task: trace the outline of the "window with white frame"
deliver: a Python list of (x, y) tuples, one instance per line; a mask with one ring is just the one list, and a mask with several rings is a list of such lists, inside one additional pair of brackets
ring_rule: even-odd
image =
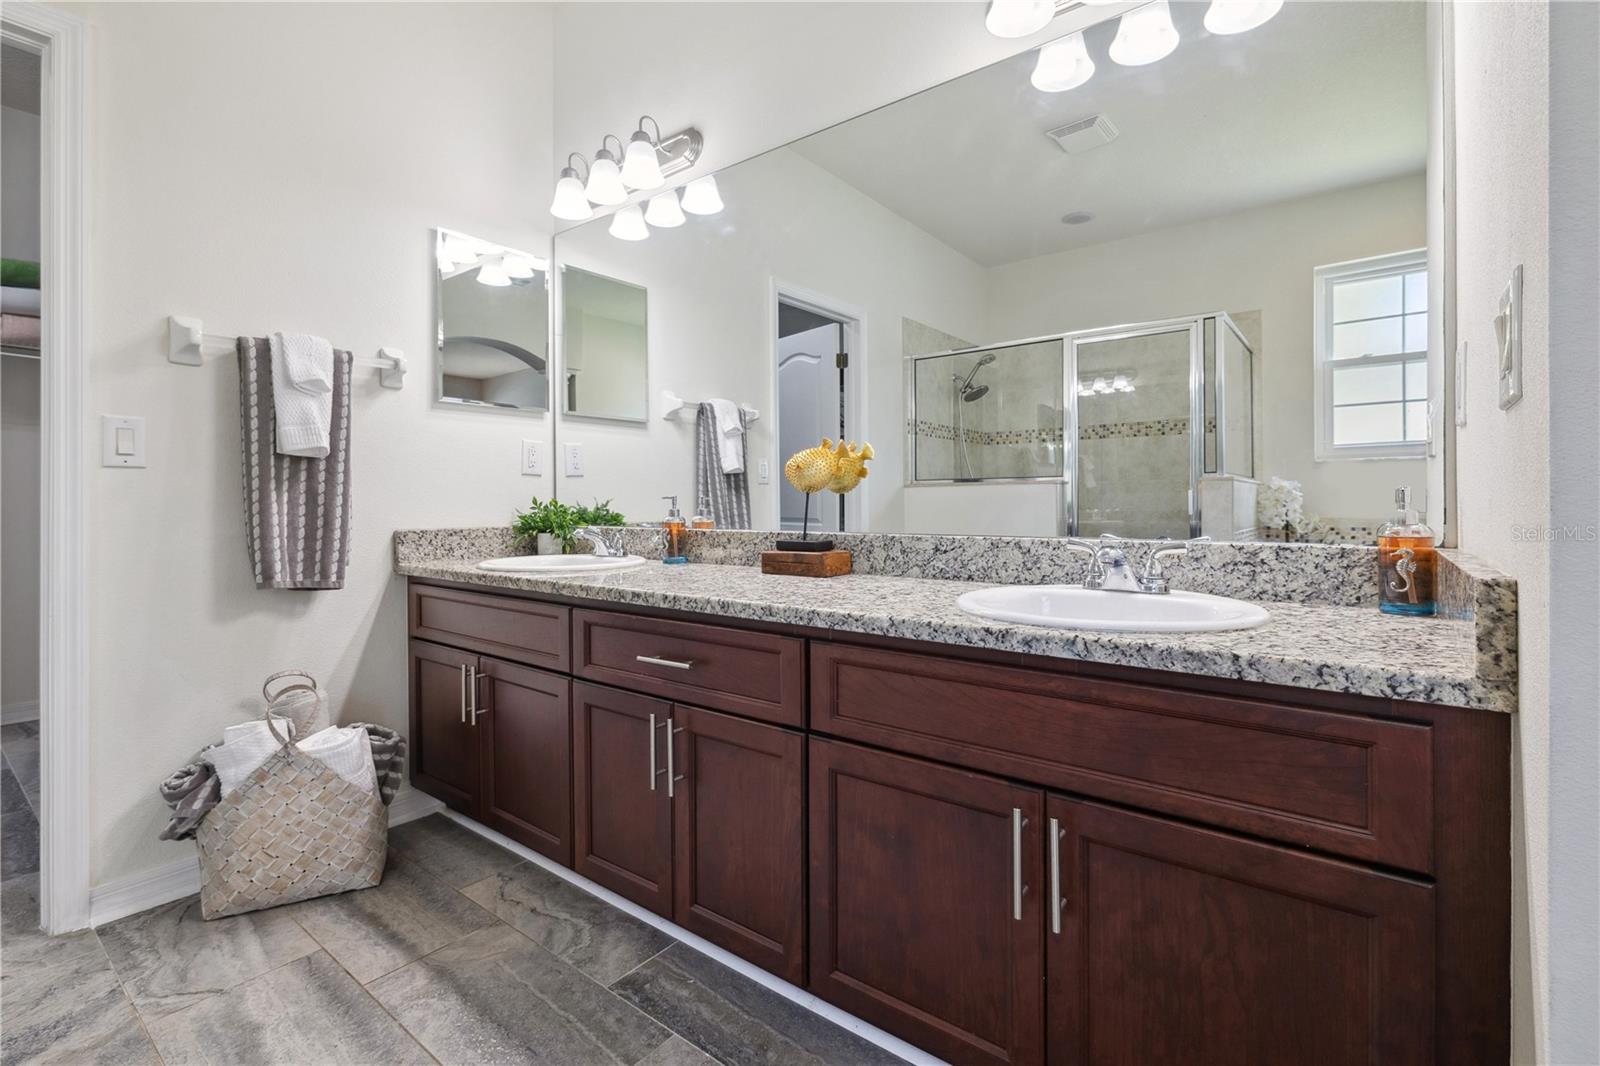
[(1315, 344), (1316, 458), (1321, 459), (1362, 458), (1419, 458), (1425, 455), (1428, 427), (1428, 286), (1425, 248), (1379, 257), (1318, 267), (1315, 271)]

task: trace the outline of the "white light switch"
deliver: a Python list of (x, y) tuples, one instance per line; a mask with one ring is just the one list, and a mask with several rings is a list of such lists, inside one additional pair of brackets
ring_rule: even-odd
[(578, 443), (569, 443), (564, 446), (564, 472), (566, 477), (573, 478), (583, 477), (584, 471), (582, 452), (582, 445)]
[(1502, 294), (1494, 321), (1498, 357), (1499, 407), (1505, 409), (1515, 405), (1523, 396), (1521, 336), (1522, 267), (1518, 265), (1513, 271), (1511, 278)]
[(765, 459), (761, 459), (758, 463), (758, 484), (767, 484), (770, 480), (770, 466), (769, 461)]
[(543, 469), (544, 463), (542, 441), (525, 439), (521, 443), (521, 473), (525, 476), (543, 476)]
[(108, 467), (145, 467), (145, 425), (143, 417), (103, 415), (101, 419), (102, 425), (102, 465)]

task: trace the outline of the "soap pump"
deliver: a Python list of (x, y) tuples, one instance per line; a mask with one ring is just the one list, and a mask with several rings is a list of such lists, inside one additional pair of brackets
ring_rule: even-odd
[(1396, 514), (1378, 530), (1378, 551), (1380, 610), (1385, 613), (1415, 616), (1435, 615), (1435, 568), (1436, 559), (1433, 531), (1420, 521), (1419, 512), (1412, 506), (1409, 487), (1401, 487), (1395, 492)]
[(663, 562), (669, 564), (682, 564), (688, 561), (683, 552), (684, 535), (686, 524), (678, 504), (678, 497), (674, 495), (664, 495), (663, 499), (670, 502), (667, 517), (660, 523), (666, 532), (667, 546), (667, 554)]

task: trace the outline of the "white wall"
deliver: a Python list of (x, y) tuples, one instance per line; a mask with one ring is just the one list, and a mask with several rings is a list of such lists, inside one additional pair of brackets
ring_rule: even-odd
[(1308, 513), (1332, 517), (1384, 516), (1396, 485), (1410, 484), (1420, 496), (1426, 484), (1424, 460), (1315, 462), (1313, 431), (1313, 270), (1316, 266), (1418, 247), (1425, 243), (1424, 183), (1421, 174), (1286, 202), (994, 268), (989, 277), (989, 340), (1122, 324), (1213, 311), (1261, 311), (1261, 328), (1258, 477), (1282, 476), (1302, 481)]
[[(445, 226), (538, 253), (549, 247), (551, 10), (541, 5), (92, 4), (69, 8), (91, 21), (89, 279), (90, 412), (146, 416), (149, 468), (89, 471), (92, 878), (98, 884), (193, 854), (191, 845), (156, 842), (166, 812), (154, 789), (160, 777), (257, 705), (263, 676), (291, 665), (311, 671), (328, 690), (339, 718), (406, 724), (405, 587), (391, 572), (390, 535), (397, 527), (501, 523), (549, 481), (519, 476), (520, 438), (543, 433), (544, 420), (432, 409), (433, 226)], [(201, 315), (212, 332), (309, 330), (370, 357), (379, 345), (401, 346), (417, 363), (403, 393), (379, 390), (375, 371), (362, 371), (353, 397), (353, 547), (346, 588), (333, 592), (255, 591), (246, 565), (239, 479), (237, 374), (229, 356), (198, 369), (169, 365), (164, 356), (165, 315)], [(97, 424), (88, 425), (89, 455), (98, 455)]]

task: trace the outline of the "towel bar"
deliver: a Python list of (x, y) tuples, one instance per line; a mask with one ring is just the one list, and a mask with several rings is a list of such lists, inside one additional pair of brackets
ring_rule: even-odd
[[(663, 390), (662, 395), (663, 409), (662, 418), (668, 420), (681, 420), (684, 411), (692, 414), (698, 407), (698, 403), (687, 400), (668, 390)], [(745, 404), (739, 404), (740, 409), (743, 413), (747, 422), (759, 421), (760, 415), (757, 409)]]
[[(168, 360), (176, 365), (201, 366), (205, 357), (232, 353), (235, 349), (235, 337), (204, 332), (202, 319), (182, 316), (168, 316)], [(385, 389), (402, 390), (408, 364), (403, 352), (398, 348), (380, 347), (376, 359), (354, 359), (353, 366), (379, 369), (380, 385)]]

